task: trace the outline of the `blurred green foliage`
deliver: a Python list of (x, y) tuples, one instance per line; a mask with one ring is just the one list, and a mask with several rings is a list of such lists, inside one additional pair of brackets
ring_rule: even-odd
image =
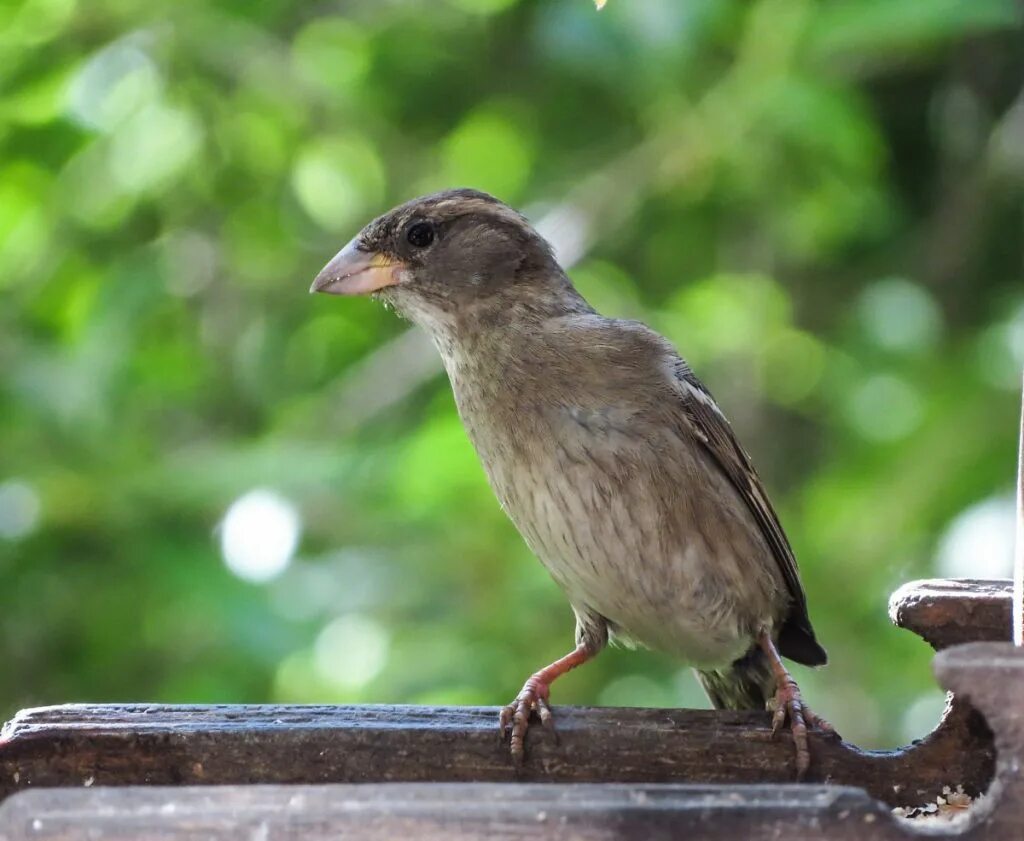
[[(612, 2), (599, 14), (587, 0), (356, 0), (315, 4), (114, 0), (7, 0), (0, 13), (0, 717), (26, 705), (87, 700), (505, 703), (531, 670), (567, 650), (573, 622), (565, 601), (497, 507), (456, 418), (448, 388), (424, 339), (370, 302), (311, 299), (305, 292), (316, 271), (368, 218), (413, 195), (444, 186), (476, 186), (524, 209), (558, 244), (581, 290), (605, 313), (643, 318), (674, 340), (722, 402), (770, 487), (800, 558), (814, 621), (833, 661), (824, 671), (799, 673), (812, 704), (849, 736), (874, 745), (922, 734), (938, 704), (925, 644), (887, 626), (886, 596), (903, 581), (932, 574), (1005, 572), (1024, 331), (1024, 66), (1020, 7), (1012, 0), (653, 0)], [(657, 654), (612, 651), (558, 684), (555, 703), (704, 704), (687, 671)]]

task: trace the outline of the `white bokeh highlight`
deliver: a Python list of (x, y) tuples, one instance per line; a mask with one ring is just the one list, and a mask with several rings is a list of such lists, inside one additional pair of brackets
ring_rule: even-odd
[(68, 116), (76, 123), (86, 128), (108, 132), (134, 113), (159, 99), (162, 93), (163, 83), (159, 70), (147, 51), (146, 46), (153, 39), (145, 32), (135, 32), (98, 50), (79, 68), (69, 84), (66, 105)]
[(221, 524), (220, 535), (222, 554), (228, 569), (241, 579), (256, 583), (266, 582), (281, 574), (289, 565), (297, 549), (301, 533), (301, 520), (295, 505), (276, 492), (265, 489), (254, 489), (236, 500), (228, 509)]
[(1016, 526), (1015, 511), (1015, 498), (1011, 493), (988, 498), (968, 507), (953, 519), (940, 540), (936, 564), (938, 574), (945, 577), (965, 577), (986, 579), (1012, 577)]

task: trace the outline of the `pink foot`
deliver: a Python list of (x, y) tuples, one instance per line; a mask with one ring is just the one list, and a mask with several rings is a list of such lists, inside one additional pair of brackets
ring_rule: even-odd
[(772, 733), (774, 737), (787, 721), (795, 743), (797, 779), (802, 779), (810, 767), (810, 752), (803, 704), (798, 686), (787, 673), (784, 680), (779, 682), (771, 707), (773, 711), (772, 724)]
[(499, 722), (502, 736), (511, 729), (510, 749), (513, 759), (517, 765), (521, 765), (524, 759), (525, 736), (530, 724), (531, 714), (536, 711), (543, 727), (553, 727), (553, 716), (548, 702), (550, 691), (549, 685), (540, 680), (538, 675), (534, 675), (526, 681), (523, 688), (512, 703), (501, 709)]

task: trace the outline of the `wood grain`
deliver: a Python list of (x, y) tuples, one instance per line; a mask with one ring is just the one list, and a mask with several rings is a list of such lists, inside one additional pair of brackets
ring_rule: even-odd
[(0, 839), (7, 841), (30, 837), (35, 841), (68, 841), (82, 837), (85, 826), (92, 841), (168, 841), (203, 838), (237, 841), (296, 839), (311, 841), (406, 838), (427, 841), (503, 839), (583, 839), (590, 841), (682, 838), (705, 841), (830, 839), (834, 841), (908, 837), (893, 822), (887, 811), (860, 791), (834, 787), (806, 786), (708, 787), (668, 785), (394, 784), (387, 785), (275, 786), (257, 787), (58, 790), (24, 792), (0, 806)]
[[(0, 745), (0, 795), (29, 786), (85, 785), (400, 782), (594, 782), (785, 783), (795, 781), (793, 746), (788, 733), (772, 739), (767, 714), (712, 711), (559, 707), (558, 738), (538, 727), (528, 733), (526, 765), (517, 770), (497, 732), (497, 708), (254, 706), (73, 705), (23, 711), (5, 727)], [(812, 734), (812, 767), (807, 781), (859, 786), (895, 806), (934, 798), (947, 785), (983, 790), (992, 774), (993, 756), (987, 728), (975, 713), (953, 709), (946, 725), (908, 751), (866, 752), (823, 734)]]
[[(510, 799), (540, 797), (528, 783), (553, 784), (545, 798), (576, 784), (632, 784), (614, 791), (635, 793), (655, 784), (784, 784), (794, 781), (794, 751), (788, 732), (772, 739), (767, 714), (673, 709), (557, 708), (558, 737), (536, 726), (528, 733), (526, 765), (516, 768), (498, 732), (496, 708), (384, 706), (184, 706), (117, 704), (61, 706), (22, 711), (0, 731), (0, 798), (26, 788), (73, 787), (95, 794), (101, 786), (229, 786), (207, 796), (246, 799), (245, 784), (376, 784), (385, 783), (462, 784), (503, 783)], [(891, 806), (929, 802), (945, 788), (962, 785), (970, 794), (985, 790), (993, 776), (996, 754), (986, 722), (967, 704), (974, 682), (950, 706), (940, 726), (927, 737), (900, 751), (869, 752), (820, 733), (811, 734), (812, 766), (806, 782), (858, 787)], [(892, 619), (940, 648), (973, 640), (1008, 639), (1010, 631), (1010, 582), (923, 581), (901, 588), (891, 602)], [(690, 810), (691, 797), (703, 796), (688, 790), (678, 808)], [(201, 793), (188, 793), (195, 803), (205, 802)], [(128, 800), (116, 800), (127, 814), (131, 812)], [(598, 822), (587, 832), (607, 829)], [(391, 833), (398, 825), (382, 823)], [(137, 793), (140, 804), (152, 801)]]
[(1010, 641), (1011, 635), (1013, 584), (1011, 580), (943, 579), (912, 581), (897, 590), (890, 599), (889, 610), (891, 620), (899, 627), (907, 629), (921, 637), (938, 650), (965, 643)]

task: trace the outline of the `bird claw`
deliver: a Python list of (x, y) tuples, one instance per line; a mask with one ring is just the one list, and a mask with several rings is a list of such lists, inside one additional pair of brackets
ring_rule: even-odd
[(501, 740), (504, 741), (507, 729), (511, 723), (514, 712), (514, 707), (511, 705), (507, 705), (500, 710), (499, 717), (499, 735)]
[(548, 702), (549, 686), (531, 677), (513, 702), (500, 710), (499, 723), (502, 739), (510, 733), (510, 749), (512, 757), (517, 766), (521, 766), (525, 756), (525, 736), (530, 724), (530, 716), (536, 712), (540, 719), (542, 726), (550, 730), (554, 729), (553, 715)]
[(777, 698), (771, 703), (771, 708), (773, 712), (771, 726), (771, 734), (773, 738), (777, 737), (780, 730), (786, 721), (787, 714), (786, 707), (778, 705)]
[[(786, 679), (779, 684), (771, 704), (772, 714), (772, 737), (776, 736), (781, 728), (788, 720), (796, 751), (796, 768), (798, 781), (804, 777), (810, 765), (810, 754), (807, 728), (805, 710), (797, 683), (787, 676)], [(814, 721), (824, 721), (814, 715)]]

